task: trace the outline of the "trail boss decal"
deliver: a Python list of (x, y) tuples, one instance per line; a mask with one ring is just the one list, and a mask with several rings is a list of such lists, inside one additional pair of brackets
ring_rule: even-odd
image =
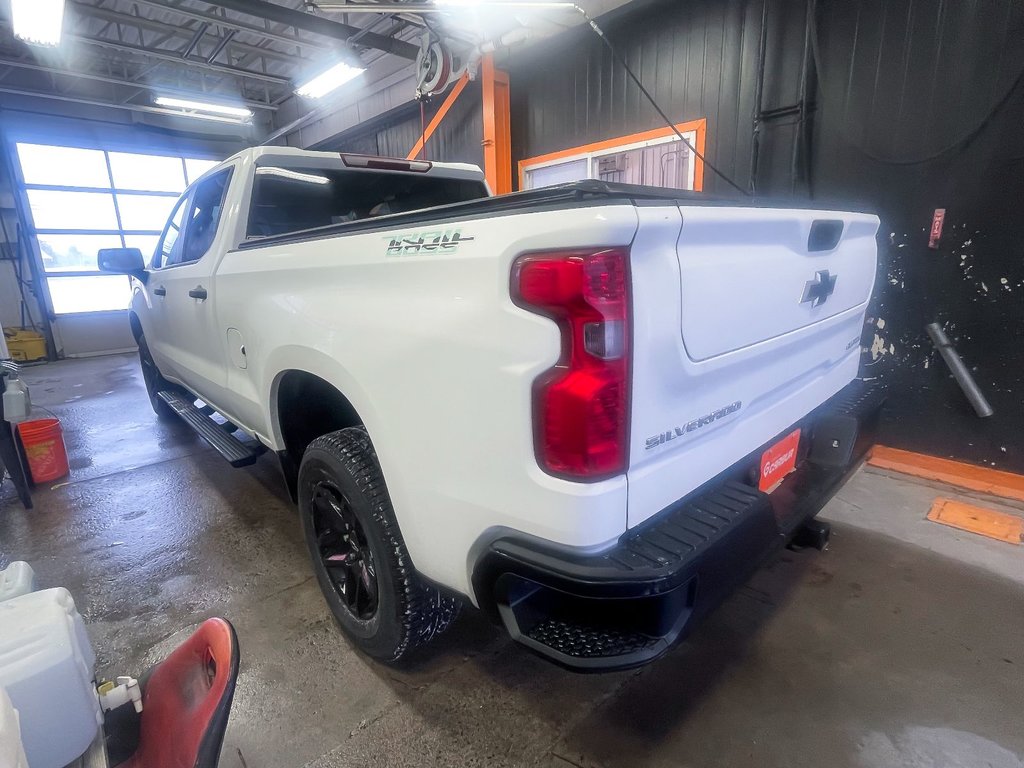
[(471, 237), (465, 237), (459, 228), (429, 230), (383, 238), (387, 241), (386, 256), (413, 256), (422, 253), (440, 252), (445, 253), (453, 253), (457, 252), (461, 244), (475, 240)]
[(645, 442), (645, 450), (649, 450), (697, 430), (738, 411), (742, 408), (742, 401), (737, 401), (731, 404), (689, 422), (683, 426), (678, 426), (669, 431), (647, 438)]

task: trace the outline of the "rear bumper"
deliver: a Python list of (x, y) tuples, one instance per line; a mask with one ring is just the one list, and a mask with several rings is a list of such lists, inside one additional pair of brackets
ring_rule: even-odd
[(785, 545), (826, 503), (857, 468), (871, 444), (885, 393), (857, 380), (797, 424), (809, 438), (801, 441), (799, 466), (770, 497), (751, 484), (764, 448), (757, 450), (694, 492), (638, 527), (626, 532), (613, 548), (596, 554), (553, 549), (535, 541), (508, 535), (491, 543), (478, 560), (472, 578), (480, 607), (504, 624), (514, 640), (563, 666), (580, 670), (605, 670), (629, 668), (653, 661), (681, 639), (755, 570), (768, 554)]

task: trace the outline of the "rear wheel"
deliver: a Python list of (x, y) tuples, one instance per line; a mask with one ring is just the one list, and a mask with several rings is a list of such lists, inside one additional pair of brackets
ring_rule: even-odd
[(298, 495), (304, 533), (318, 581), (333, 615), (351, 641), (366, 654), (383, 661), (393, 661), (445, 630), (457, 615), (460, 603), (424, 582), (412, 567), (369, 436), (360, 428), (347, 428), (315, 439), (305, 451), (299, 471)]
[(171, 385), (162, 377), (150, 352), (144, 335), (140, 334), (138, 341), (140, 363), (147, 393), (153, 409), (160, 420), (170, 420), (176, 418), (176, 414), (170, 406), (156, 395), (158, 391), (170, 389)]

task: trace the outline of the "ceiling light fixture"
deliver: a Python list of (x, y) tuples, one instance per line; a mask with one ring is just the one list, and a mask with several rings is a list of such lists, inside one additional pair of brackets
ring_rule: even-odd
[(45, 46), (57, 46), (61, 42), (65, 0), (11, 0), (11, 7), (13, 30), (16, 37), (29, 44)]
[(320, 98), (357, 77), (364, 72), (365, 68), (352, 66), (346, 62), (339, 62), (297, 88), (295, 92), (300, 96), (313, 99)]
[[(187, 111), (189, 116), (204, 117), (210, 117), (214, 115), (227, 117), (239, 122), (250, 119), (253, 115), (252, 111), (246, 108), (171, 97), (160, 96), (154, 99), (154, 103), (160, 106), (169, 107)], [(205, 114), (190, 114), (192, 113), (207, 113)]]

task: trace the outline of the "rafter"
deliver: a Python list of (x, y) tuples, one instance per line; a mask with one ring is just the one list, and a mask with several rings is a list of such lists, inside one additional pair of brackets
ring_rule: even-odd
[[(47, 66), (19, 60), (0, 57), (0, 65), (80, 79), (84, 79), (121, 86), (138, 88), (139, 84), (136, 80), (129, 80), (80, 71)], [(276, 111), (277, 107), (271, 104), (253, 100), (245, 99), (237, 102), (246, 106), (265, 110)], [(177, 95), (190, 96), (196, 95), (192, 92), (178, 90), (165, 86), (158, 86), (159, 91), (169, 94), (173, 92)], [(208, 92), (204, 95), (217, 96), (231, 96), (232, 94), (212, 92)], [(140, 90), (151, 90), (148, 86)]]
[[(144, 105), (126, 104), (118, 104), (97, 99), (93, 99), (57, 93), (50, 93), (5, 86), (0, 86), (0, 93), (7, 93), (22, 96), (47, 99), (92, 106), (108, 107), (132, 111), (167, 115), (180, 117), (181, 113), (174, 110)], [(244, 123), (236, 123), (236, 127), (247, 132), (251, 131), (251, 125)]]
[[(71, 3), (75, 10), (92, 17), (135, 27), (140, 33), (139, 39), (143, 40), (140, 32), (147, 31), (182, 38), (188, 40), (195, 33), (193, 29), (139, 16), (125, 14), (79, 2)], [(253, 44), (234, 39), (231, 46), (241, 51), (256, 51), (282, 62), (293, 63), (297, 57), (294, 53), (285, 53), (272, 49), (263, 49)], [(230, 27), (217, 17), (212, 17), (209, 22)], [(281, 37), (291, 45), (303, 44), (297, 40)], [(139, 43), (148, 48), (154, 46), (154, 40), (147, 43)], [(100, 39), (101, 35), (92, 35), (92, 39)], [(169, 38), (158, 38), (164, 40)]]
[[(324, 50), (327, 46), (309, 39), (299, 39), (283, 34), (267, 30), (258, 25), (229, 18), (213, 12), (208, 12), (185, 7), (163, 0), (134, 0), (138, 4), (170, 12), (184, 17), (202, 22), (207, 22), (238, 31), (248, 32), (261, 37), (267, 38), (290, 45), (296, 44), (313, 49)], [(76, 1), (75, 6), (93, 7)]]
[(268, 82), (290, 88), (291, 81), (287, 78), (274, 75), (269, 75), (254, 71), (221, 64), (209, 63), (204, 59), (191, 57), (183, 60), (178, 53), (172, 51), (154, 50), (135, 45), (110, 40), (93, 38), (80, 35), (65, 35), (73, 40), (95, 46), (108, 48), (150, 58), (162, 60), (179, 64), (187, 64), (188, 66), (238, 77)]

